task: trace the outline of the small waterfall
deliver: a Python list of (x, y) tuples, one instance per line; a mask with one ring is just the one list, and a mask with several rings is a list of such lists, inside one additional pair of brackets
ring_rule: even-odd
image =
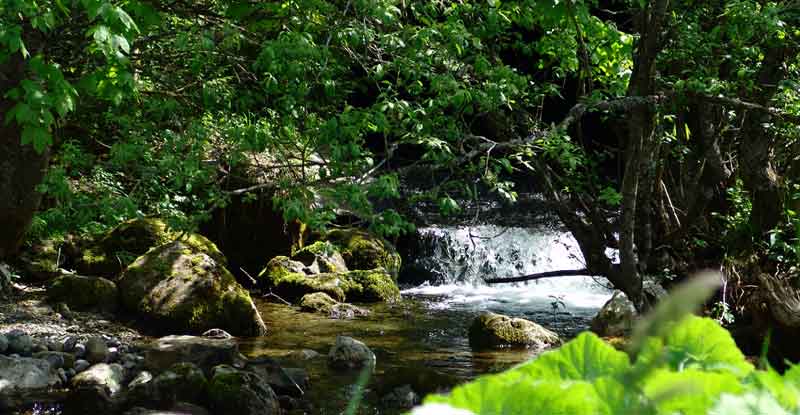
[(410, 268), (417, 270), (426, 270), (427, 282), (421, 286), (404, 291), (409, 294), (442, 295), (448, 298), (447, 303), (469, 303), (479, 308), (524, 309), (547, 307), (558, 297), (570, 308), (597, 309), (611, 296), (607, 281), (599, 278), (577, 276), (551, 278), (514, 284), (485, 285), (482, 278), (498, 278), (519, 276), (547, 271), (584, 268), (583, 259), (576, 242), (569, 233), (546, 228), (501, 227), (489, 225), (471, 227), (432, 227), (419, 230), (422, 236), (417, 257), (413, 259)]

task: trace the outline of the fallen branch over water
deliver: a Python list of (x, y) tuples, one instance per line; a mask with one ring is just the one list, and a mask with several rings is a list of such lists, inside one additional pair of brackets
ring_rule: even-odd
[(546, 278), (570, 276), (591, 276), (596, 275), (587, 269), (577, 269), (575, 270), (563, 270), (543, 272), (516, 277), (506, 278), (489, 278), (491, 279), (483, 278), (484, 282), (488, 284), (509, 283), (536, 280)]

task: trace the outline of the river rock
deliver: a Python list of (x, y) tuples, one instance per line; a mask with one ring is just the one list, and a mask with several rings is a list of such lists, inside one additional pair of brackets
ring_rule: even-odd
[(634, 305), (622, 291), (617, 290), (601, 309), (591, 322), (591, 330), (600, 336), (609, 337), (616, 337), (629, 335), (637, 319), (638, 315)]
[(4, 353), (7, 351), (8, 347), (8, 340), (6, 336), (2, 334), (0, 334), (0, 354)]
[(98, 363), (102, 363), (107, 361), (109, 356), (109, 349), (104, 339), (99, 337), (93, 337), (88, 339), (85, 345), (86, 349), (86, 360), (93, 364)]
[(362, 342), (347, 336), (337, 336), (335, 344), (331, 348), (328, 355), (328, 362), (330, 366), (339, 369), (355, 369), (365, 367), (374, 367), (376, 363), (376, 355)]
[[(249, 294), (235, 279), (213, 252), (201, 250), (196, 244), (175, 241), (152, 249), (132, 263), (124, 272), (119, 282), (123, 306), (129, 311), (138, 314), (141, 318), (154, 322), (157, 327), (163, 330), (201, 333), (211, 328), (220, 328), (236, 335), (249, 336), (266, 334), (266, 328)], [(217, 250), (209, 240), (204, 242)]]
[(249, 415), (280, 415), (280, 407), (278, 399), (275, 393), (266, 381), (259, 375), (252, 372), (239, 370), (227, 365), (221, 365), (213, 368), (208, 388), (208, 398), (215, 413), (224, 414)]
[(208, 382), (201, 368), (194, 364), (183, 362), (174, 365), (167, 370), (157, 376), (152, 382), (152, 389), (154, 397), (163, 405), (181, 401), (188, 402), (197, 402), (203, 399)]
[(303, 368), (283, 368), (274, 359), (266, 358), (257, 358), (246, 363), (245, 369), (258, 374), (264, 379), (277, 394), (298, 397), (302, 397), (309, 388), (310, 384), (308, 373)]
[(155, 372), (160, 372), (179, 362), (187, 362), (196, 364), (207, 372), (211, 367), (222, 364), (231, 364), (238, 359), (238, 347), (235, 339), (217, 339), (195, 336), (168, 336), (158, 339), (148, 347), (145, 353), (145, 366)]
[(215, 339), (229, 339), (233, 338), (233, 336), (227, 332), (221, 329), (216, 328), (205, 331), (202, 335), (204, 337)]
[(75, 363), (74, 368), (76, 372), (80, 372), (84, 371), (90, 367), (91, 365), (92, 364), (87, 361), (82, 359), (79, 359), (75, 361)]
[(61, 382), (57, 374), (48, 361), (40, 359), (19, 357), (15, 358), (0, 355), (0, 409), (7, 408), (12, 408), (41, 400), (51, 389), (60, 386)]
[(47, 360), (53, 368), (57, 369), (60, 368), (64, 368), (66, 370), (74, 368), (76, 360), (74, 355), (69, 353), (61, 352), (49, 351), (44, 352), (40, 352), (36, 353), (33, 357), (39, 359)]
[(284, 257), (274, 257), (258, 275), (259, 283), (271, 289), (277, 294), (290, 301), (299, 300), (303, 295), (318, 292), (323, 292), (338, 301), (358, 301), (367, 302), (394, 301), (400, 297), (399, 289), (389, 274), (384, 269), (361, 270), (338, 273), (315, 273), (298, 272), (292, 264), (297, 262)]
[(381, 401), (384, 407), (395, 409), (411, 409), (420, 402), (420, 398), (418, 394), (413, 391), (410, 385), (404, 385), (396, 388), (382, 398)]
[(97, 240), (89, 243), (80, 256), (76, 261), (76, 269), (80, 274), (106, 277), (114, 279), (129, 265), (138, 257), (145, 254), (150, 249), (179, 239), (183, 243), (196, 247), (224, 263), (224, 256), (212, 243), (202, 236), (194, 234), (185, 234), (179, 231), (170, 230), (162, 219), (155, 218), (138, 218), (121, 223)]
[(317, 292), (318, 293), (307, 294), (302, 297), (299, 304), (302, 311), (313, 312), (324, 314), (335, 319), (351, 319), (360, 316), (368, 315), (368, 311), (359, 307), (346, 303), (341, 303), (335, 300), (325, 293)]
[(336, 229), (329, 231), (324, 238), (338, 247), (349, 269), (354, 270), (372, 270), (378, 268), (383, 269), (396, 282), (401, 266), (401, 257), (393, 245), (386, 240), (359, 229), (352, 228), (348, 229)]
[(299, 361), (310, 360), (318, 357), (322, 354), (314, 350), (308, 349), (302, 349), (300, 350), (292, 351), (285, 357), (291, 360), (295, 360)]
[(118, 364), (99, 363), (78, 374), (71, 381), (72, 388), (65, 402), (65, 414), (101, 414), (114, 412), (113, 408), (119, 404), (124, 377), (124, 369)]
[(342, 255), (336, 246), (329, 242), (325, 241), (318, 241), (299, 250), (293, 255), (293, 259), (300, 262), (314, 273), (329, 273), (344, 272), (348, 271), (346, 263)]
[(490, 312), (482, 312), (473, 322), (469, 329), (469, 341), (471, 346), (475, 348), (510, 346), (522, 346), (542, 349), (560, 344), (560, 340), (557, 334), (531, 321), (519, 318), (515, 318)]
[(10, 354), (15, 353), (24, 356), (30, 355), (34, 346), (32, 337), (20, 330), (12, 330), (6, 334), (8, 342), (7, 352)]
[[(53, 280), (47, 290), (47, 294), (51, 302), (56, 303), (66, 303), (69, 309), (82, 310), (90, 310), (115, 311), (118, 306), (118, 292), (117, 285), (113, 282), (104, 278), (98, 277), (89, 277), (72, 274), (64, 274)], [(65, 318), (69, 316), (62, 314)]]

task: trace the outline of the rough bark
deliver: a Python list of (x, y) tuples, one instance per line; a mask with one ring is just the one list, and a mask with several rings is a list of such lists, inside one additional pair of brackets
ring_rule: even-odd
[[(751, 219), (754, 231), (758, 235), (765, 235), (778, 224), (783, 211), (783, 191), (778, 173), (772, 161), (772, 157), (776, 139), (767, 127), (774, 116), (766, 110), (753, 109), (745, 113), (744, 121), (742, 126), (739, 152), (744, 185), (751, 195), (752, 199)], [(775, 95), (778, 85), (786, 75), (786, 63), (791, 55), (797, 52), (785, 47), (772, 47), (767, 50), (758, 73), (759, 92), (750, 101), (766, 108)]]
[[(622, 216), (620, 232), (620, 262), (618, 279), (627, 289), (625, 293), (640, 311), (647, 308), (646, 300), (642, 293), (642, 279), (639, 273), (639, 260), (636, 250), (637, 246), (636, 235), (645, 236), (650, 225), (649, 210), (639, 206), (641, 188), (646, 195), (650, 182), (653, 151), (652, 149), (655, 125), (655, 110), (653, 106), (639, 106), (630, 111), (627, 122), (628, 132), (625, 148), (625, 168), (622, 184)], [(641, 36), (637, 44), (634, 59), (634, 66), (627, 93), (628, 97), (641, 96), (651, 96), (655, 91), (655, 78), (656, 58), (661, 47), (660, 39), (669, 6), (669, 0), (653, 0), (637, 19), (637, 28)], [(638, 243), (643, 247), (647, 246), (648, 241), (643, 240)], [(637, 232), (637, 227), (644, 230)]]
[[(40, 203), (41, 195), (36, 189), (43, 179), (49, 159), (49, 149), (40, 154), (35, 151), (31, 145), (21, 145), (20, 127), (14, 122), (6, 123), (4, 119), (0, 119), (0, 260), (14, 255), (18, 249), (29, 226), (34, 213)], [(20, 55), (16, 54), (0, 67), (0, 114), (4, 116), (16, 104), (3, 96), (7, 91), (18, 85), (25, 75), (25, 62)]]

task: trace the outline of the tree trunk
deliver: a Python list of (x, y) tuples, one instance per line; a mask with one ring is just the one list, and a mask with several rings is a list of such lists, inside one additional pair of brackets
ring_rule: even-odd
[[(744, 185), (750, 193), (752, 198), (751, 220), (754, 232), (758, 235), (765, 235), (777, 225), (783, 212), (783, 191), (778, 174), (771, 160), (775, 142), (775, 138), (765, 126), (771, 122), (771, 115), (764, 111), (752, 110), (746, 113), (742, 129), (742, 138), (739, 151), (742, 167)], [(790, 56), (793, 51), (786, 47), (773, 47), (768, 49), (762, 62), (758, 77), (759, 85), (759, 93), (750, 101), (767, 107), (777, 91), (777, 85), (785, 78), (786, 62), (790, 61)]]
[[(640, 187), (646, 190), (651, 175), (655, 124), (655, 112), (651, 104), (636, 107), (630, 112), (627, 123), (628, 129), (627, 141), (625, 145), (625, 168), (622, 183), (622, 213), (620, 235), (620, 260), (618, 280), (627, 288), (626, 293), (638, 310), (643, 311), (649, 307), (642, 291), (643, 284), (639, 269), (639, 259), (636, 251), (637, 245), (636, 236), (648, 235), (636, 229), (647, 229), (651, 226), (650, 209), (643, 209), (643, 205), (651, 201), (639, 199), (650, 192), (644, 191), (640, 196)], [(653, 95), (655, 89), (655, 74), (656, 58), (660, 49), (660, 35), (664, 25), (669, 4), (669, 0), (653, 0), (637, 19), (638, 30), (641, 35), (634, 56), (634, 66), (627, 93), (629, 97)], [(650, 241), (637, 241), (644, 246)]]
[[(35, 190), (43, 179), (49, 160), (49, 148), (40, 154), (35, 151), (32, 145), (21, 145), (20, 127), (14, 122), (7, 123), (0, 118), (0, 260), (14, 255), (18, 249), (30, 224), (32, 217), (40, 202), (41, 194)], [(3, 97), (7, 91), (18, 85), (25, 75), (25, 62), (20, 54), (15, 54), (4, 64), (0, 66), (0, 114), (5, 115), (16, 103)]]

